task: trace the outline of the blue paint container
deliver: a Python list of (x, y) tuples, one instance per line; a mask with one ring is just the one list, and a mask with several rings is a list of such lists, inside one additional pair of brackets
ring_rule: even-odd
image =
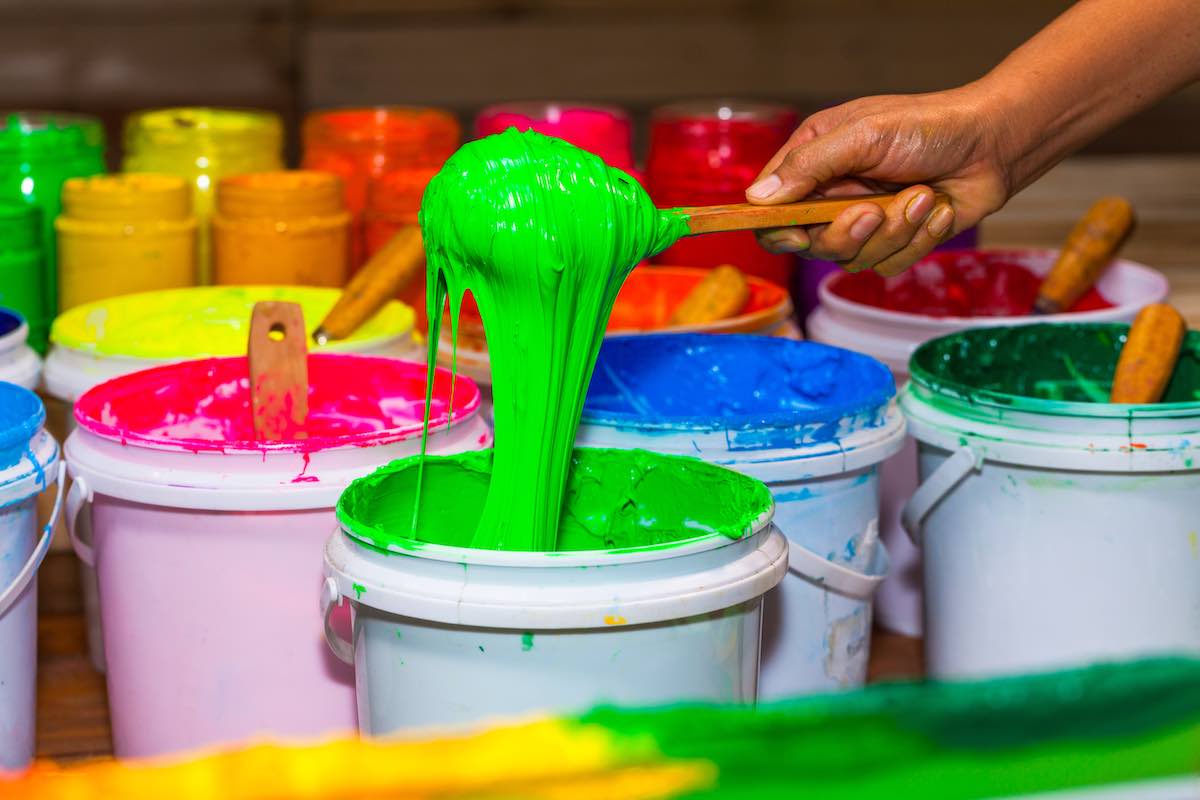
[(49, 548), (53, 526), (62, 503), (60, 492), (51, 520), (38, 534), (36, 496), (61, 477), (61, 464), (56, 440), (43, 430), (45, 410), (37, 395), (12, 383), (0, 382), (0, 771), (21, 769), (28, 765), (34, 755), (34, 729), (36, 690), (36, 573)]
[(887, 574), (887, 554), (878, 539), (879, 464), (902, 447), (905, 423), (894, 404), (895, 386), (889, 369), (870, 357), (828, 345), (749, 335), (666, 334), (606, 338), (591, 381), (577, 440), (580, 446), (636, 448), (692, 456), (759, 478), (769, 486), (777, 503), (775, 522), (789, 539), (789, 575), (766, 600), (759, 698), (770, 699), (864, 684), (869, 651), (872, 596)]

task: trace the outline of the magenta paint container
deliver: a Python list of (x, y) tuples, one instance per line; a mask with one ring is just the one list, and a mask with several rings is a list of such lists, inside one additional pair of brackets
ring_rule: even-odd
[[(322, 584), (322, 547), (336, 523), (332, 507), (350, 481), (389, 461), (420, 452), (426, 365), (371, 356), (310, 354), (308, 439), (266, 443), (253, 438), (246, 358), (220, 358), (162, 366), (113, 379), (86, 392), (75, 405), (77, 428), (64, 447), (73, 483), (67, 499), (68, 529), (87, 505), (91, 506), (92, 545), (71, 538), (82, 561), (95, 566), (98, 577), (114, 749), (117, 757), (144, 757), (234, 743), (257, 737), (308, 738), (357, 730), (353, 670), (335, 659), (324, 644), (323, 621), (314, 596)], [(459, 377), (439, 368), (435, 381), (428, 448), (431, 453), (455, 453), (489, 446), (492, 436), (479, 416), (479, 390), (472, 381)]]
[(628, 172), (641, 181), (642, 177), (635, 169), (632, 144), (632, 128), (629, 115), (619, 107), (552, 101), (495, 104), (480, 111), (475, 122), (477, 136), (482, 137), (502, 132), (512, 126), (520, 130), (532, 130), (562, 139), (598, 156), (609, 165)]

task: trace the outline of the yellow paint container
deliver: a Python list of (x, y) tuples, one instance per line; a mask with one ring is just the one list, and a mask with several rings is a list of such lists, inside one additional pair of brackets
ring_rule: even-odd
[(215, 213), (213, 218), (214, 282), (223, 285), (254, 283), (288, 284), (339, 287), (345, 284), (349, 273), (349, 233), (351, 217), (345, 206), (341, 180), (331, 173), (295, 170), (247, 174), (222, 179), (217, 188)]
[(63, 186), (62, 199), (63, 211), (55, 223), (58, 240), (59, 297), (61, 310), (117, 295), (190, 286), (196, 283), (196, 221), (192, 213), (192, 198), (189, 184), (181, 177), (149, 174), (124, 174), (69, 179)]
[(124, 171), (168, 174), (183, 177), (193, 185), (193, 208), (199, 224), (197, 258), (200, 284), (211, 283), (211, 245), (209, 228), (216, 184), (223, 176), (282, 169), (283, 127), (278, 115), (264, 111), (205, 108), (167, 108), (138, 112), (127, 118), (124, 129)]

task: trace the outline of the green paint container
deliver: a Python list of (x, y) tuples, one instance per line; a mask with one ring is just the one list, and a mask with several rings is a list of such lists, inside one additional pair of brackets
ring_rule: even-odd
[[(19, 202), (38, 208), (42, 254), (45, 266), (40, 271), (40, 303), (26, 313), (30, 327), (30, 344), (41, 353), (45, 351), (49, 325), (58, 309), (55, 219), (59, 215), (62, 184), (69, 178), (98, 174), (104, 171), (104, 134), (100, 122), (92, 117), (54, 112), (16, 112), (8, 115), (0, 129), (0, 202)], [(5, 263), (0, 268), (5, 278), (18, 269)]]
[(14, 309), (24, 316), (30, 328), (29, 340), (31, 345), (43, 352), (51, 318), (45, 314), (43, 299), (44, 265), (42, 247), (41, 215), (37, 208), (25, 204), (9, 201), (0, 203), (0, 307)]

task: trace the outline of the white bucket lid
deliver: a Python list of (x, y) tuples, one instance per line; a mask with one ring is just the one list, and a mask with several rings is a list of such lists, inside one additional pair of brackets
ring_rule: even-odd
[[(729, 334), (663, 334), (605, 339), (589, 389), (577, 442), (580, 446), (634, 447), (701, 457), (707, 462), (733, 466), (741, 473), (769, 482), (838, 474), (877, 464), (902, 448), (905, 428), (903, 417), (894, 403), (895, 386), (889, 370), (873, 358), (829, 345), (777, 338)], [(781, 398), (797, 398), (794, 407), (781, 407)]]
[[(988, 350), (1003, 351), (1012, 337), (1044, 334), (1047, 352), (1066, 353), (1067, 341), (1094, 338), (1110, 351), (1113, 366), (1129, 326), (1117, 324), (1024, 326), (959, 332), (924, 344), (912, 359), (913, 378), (901, 393), (900, 405), (908, 420), (910, 433), (919, 441), (951, 452), (966, 445), (986, 460), (1022, 465), (1092, 472), (1160, 472), (1200, 470), (1200, 399), (1146, 405), (1132, 405), (1039, 398), (1029, 394), (963, 384), (949, 370), (956, 361), (988, 358)], [(1200, 332), (1189, 333), (1181, 360), (1200, 364)], [(1110, 378), (1092, 374), (1098, 390), (1106, 393)], [(1063, 381), (1074, 380), (1069, 369), (1082, 370), (1082, 366), (1063, 364)]]
[[(1131, 322), (1142, 307), (1165, 300), (1169, 289), (1166, 277), (1160, 272), (1142, 264), (1124, 259), (1115, 259), (1097, 281), (1097, 288), (1114, 306), (1110, 308), (1045, 316), (999, 317), (934, 317), (878, 308), (841, 297), (832, 290), (833, 284), (842, 278), (842, 273), (832, 273), (823, 279), (817, 289), (821, 305), (808, 316), (806, 326), (812, 339), (866, 353), (881, 360), (898, 375), (906, 374), (908, 360), (917, 346), (930, 339), (970, 328), (1053, 322)], [(1058, 250), (1028, 249), (982, 249), (980, 254), (1019, 264), (1037, 275), (1047, 274), (1057, 257)]]
[(29, 390), (10, 383), (0, 382), (0, 508), (22, 501), (45, 490), (54, 479), (51, 469), (58, 459), (58, 444), (43, 428), (45, 411), (41, 400)]

